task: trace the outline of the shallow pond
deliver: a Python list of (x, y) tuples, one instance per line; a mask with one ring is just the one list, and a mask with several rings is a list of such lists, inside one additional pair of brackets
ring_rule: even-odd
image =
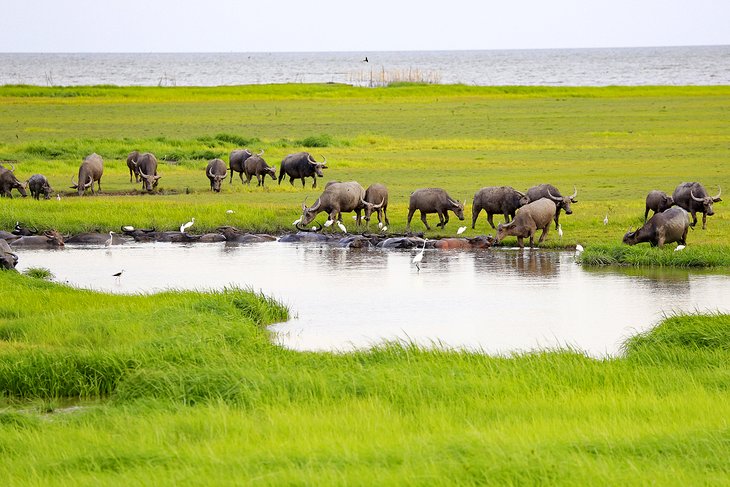
[[(271, 327), (279, 344), (299, 350), (348, 350), (390, 340), (401, 339), (423, 344), (483, 350), (490, 354), (569, 346), (599, 357), (618, 353), (622, 340), (657, 323), (664, 315), (679, 311), (730, 311), (730, 274), (677, 270), (592, 270), (576, 265), (573, 252), (502, 249), (471, 251), (426, 250), (420, 272), (410, 263), (417, 250), (359, 250), (338, 248), (328, 245), (271, 242), (245, 245), (208, 244), (132, 243), (105, 248), (96, 246), (68, 247), (62, 250), (20, 250), (19, 270), (45, 266), (55, 274), (55, 280), (81, 287), (117, 293), (137, 293), (171, 289), (219, 289), (230, 284), (259, 290), (291, 307), (292, 320)], [(123, 269), (120, 280), (111, 275)]]

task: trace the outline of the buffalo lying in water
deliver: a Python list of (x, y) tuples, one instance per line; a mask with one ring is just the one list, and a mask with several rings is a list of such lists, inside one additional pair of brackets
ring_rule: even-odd
[(623, 238), (623, 243), (629, 245), (633, 245), (644, 242), (649, 242), (651, 246), (655, 246), (662, 247), (664, 244), (676, 242), (681, 245), (686, 245), (686, 238), (690, 224), (689, 221), (689, 214), (683, 208), (677, 207), (673, 207), (663, 212), (655, 214), (641, 227), (635, 231), (630, 231), (625, 234)]
[(39, 235), (23, 236), (11, 242), (10, 245), (14, 248), (20, 247), (27, 248), (37, 248), (41, 247), (46, 248), (56, 248), (64, 246), (64, 237), (55, 230), (45, 231), (43, 235)]
[(0, 269), (4, 269), (9, 270), (15, 269), (18, 259), (17, 255), (13, 253), (11, 248), (8, 243), (4, 240), (0, 239)]

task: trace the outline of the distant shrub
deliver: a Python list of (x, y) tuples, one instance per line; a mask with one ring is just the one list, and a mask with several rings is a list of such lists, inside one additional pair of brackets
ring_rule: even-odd
[(28, 268), (22, 273), (25, 275), (34, 278), (38, 279), (49, 280), (55, 277), (53, 273), (49, 269), (45, 268)]
[(260, 139), (256, 138), (257, 137), (247, 138), (232, 134), (220, 133), (215, 135), (214, 139), (220, 142), (240, 146), (242, 147), (258, 143), (260, 143)]
[(189, 158), (192, 159), (200, 159), (207, 160), (224, 157), (224, 153), (222, 151), (208, 150), (195, 150), (190, 153)]
[(328, 134), (322, 134), (320, 135), (307, 137), (296, 142), (298, 143), (296, 144), (305, 147), (313, 148), (326, 147), (333, 145), (333, 138)]

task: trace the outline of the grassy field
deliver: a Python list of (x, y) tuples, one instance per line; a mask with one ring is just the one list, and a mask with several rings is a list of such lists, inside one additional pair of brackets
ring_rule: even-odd
[[(47, 175), (62, 201), (4, 200), (0, 206), (0, 228), (8, 229), (18, 221), (67, 233), (116, 229), (123, 224), (172, 230), (195, 215), (198, 233), (225, 224), (254, 231), (278, 233), (291, 230), (305, 196), (311, 205), (322, 189), (267, 182), (265, 189), (226, 183), (222, 194), (210, 194), (204, 168), (209, 158), (226, 156), (234, 147), (265, 148), (265, 160), (277, 167), (283, 156), (303, 149), (328, 158), (325, 180), (357, 180), (364, 186), (380, 181), (390, 187), (391, 232), (404, 232), (409, 193), (420, 187), (443, 187), (455, 198), (466, 201), (467, 236), (491, 233), (483, 213), (475, 230), (471, 230), (471, 200), (479, 187), (506, 184), (521, 190), (548, 181), (569, 194), (575, 184), (579, 192), (573, 215), (560, 217), (565, 235), (561, 241), (552, 230), (547, 246), (617, 244), (628, 227), (642, 224), (645, 194), (653, 188), (670, 192), (682, 181), (701, 181), (713, 195), (719, 186), (730, 188), (730, 87), (635, 87), (579, 88), (428, 86), (402, 85), (373, 89), (334, 85), (280, 85), (214, 88), (0, 87), (0, 159), (15, 160), (20, 179), (39, 172)], [(159, 194), (139, 195), (139, 186), (130, 184), (124, 158), (133, 149), (153, 151), (162, 161)], [(101, 198), (77, 198), (68, 187), (83, 157), (94, 151), (104, 156), (106, 166)], [(730, 232), (730, 219), (722, 201), (708, 222), (708, 229), (690, 232), (688, 243), (726, 245)], [(454, 223), (426, 235), (453, 235), (460, 224)], [(425, 229), (419, 221), (414, 222), (413, 231)]]
[(576, 352), (549, 352), (500, 357), (444, 351), (425, 351), (403, 344), (349, 354), (299, 353), (272, 346), (264, 325), (287, 317), (287, 310), (266, 298), (236, 289), (211, 294), (191, 292), (138, 296), (113, 296), (73, 289), (11, 273), (0, 275), (0, 391), (0, 476), (6, 485), (172, 485), (310, 484), (325, 485), (507, 485), (542, 484), (579, 485), (724, 485), (730, 477), (730, 443), (728, 381), (730, 374), (730, 317), (726, 316), (683, 316), (666, 319), (655, 330), (627, 341), (622, 358), (595, 360)]

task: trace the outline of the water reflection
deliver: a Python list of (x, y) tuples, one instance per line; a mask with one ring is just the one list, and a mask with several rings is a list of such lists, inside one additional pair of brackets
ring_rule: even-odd
[[(290, 306), (294, 319), (273, 327), (282, 346), (310, 350), (342, 350), (370, 346), (383, 340), (406, 339), (425, 345), (440, 343), (448, 346), (483, 350), (489, 353), (506, 353), (543, 347), (572, 346), (595, 356), (616, 353), (623, 338), (654, 325), (664, 314), (676, 311), (715, 310), (729, 311), (730, 276), (725, 274), (665, 269), (585, 269), (574, 263), (574, 253), (537, 250), (442, 251), (426, 249), (420, 272), (410, 262), (418, 250), (341, 249), (327, 245), (271, 242), (231, 246), (223, 244), (128, 244), (107, 249), (78, 247), (55, 251), (19, 251), (21, 270), (28, 267), (48, 267), (61, 282), (118, 293), (146, 292), (171, 288), (214, 289), (233, 284), (263, 291)], [(122, 281), (117, 283), (111, 274), (126, 269)]]

